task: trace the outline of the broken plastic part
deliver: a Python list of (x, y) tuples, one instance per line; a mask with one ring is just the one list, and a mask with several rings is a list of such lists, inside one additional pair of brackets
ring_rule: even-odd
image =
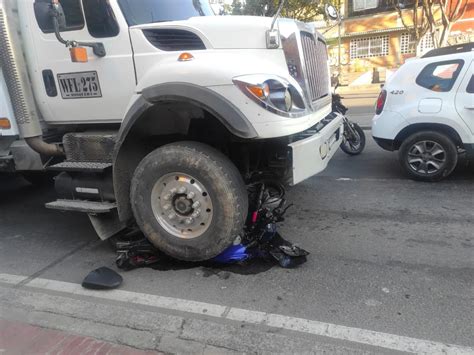
[(122, 276), (116, 272), (106, 267), (101, 267), (89, 273), (85, 278), (82, 283), (82, 287), (89, 289), (102, 290), (110, 289), (114, 289), (118, 287), (122, 284), (123, 280)]
[(223, 264), (241, 262), (251, 258), (253, 255), (248, 252), (248, 248), (241, 244), (237, 245), (233, 245), (227, 249), (222, 253), (216, 257), (212, 259), (212, 261)]

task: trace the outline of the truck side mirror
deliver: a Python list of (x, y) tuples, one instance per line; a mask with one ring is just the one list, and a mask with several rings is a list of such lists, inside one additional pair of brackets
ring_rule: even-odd
[(62, 7), (58, 2), (58, 6), (56, 10), (59, 28), (60, 31), (65, 30), (67, 26), (66, 22), (66, 18)]
[[(53, 20), (53, 7), (51, 2), (41, 1), (34, 1), (34, 8), (35, 16), (37, 20), (39, 27), (44, 31), (48, 33), (55, 31)], [(62, 6), (58, 4), (56, 17), (58, 21), (59, 29), (64, 31), (66, 28), (66, 20), (64, 12)]]
[(63, 10), (63, 8), (59, 1), (60, 0), (52, 0), (49, 14), (53, 23), (54, 30), (57, 32), (61, 31), (66, 29), (67, 24), (66, 23), (66, 19), (65, 14)]
[(84, 63), (88, 61), (86, 49), (82, 47), (88, 47), (92, 48), (94, 54), (99, 57), (103, 57), (106, 56), (106, 51), (103, 43), (99, 42), (81, 42), (73, 40), (67, 40), (63, 38), (60, 32), (61, 28), (65, 28), (66, 24), (64, 12), (60, 3), (59, 0), (53, 0), (47, 5), (50, 5), (49, 15), (53, 25), (55, 35), (58, 41), (66, 46), (70, 50), (71, 60), (73, 62), (77, 62)]
[(326, 4), (325, 7), (325, 13), (328, 18), (335, 21), (340, 21), (340, 15), (336, 7), (330, 4)]

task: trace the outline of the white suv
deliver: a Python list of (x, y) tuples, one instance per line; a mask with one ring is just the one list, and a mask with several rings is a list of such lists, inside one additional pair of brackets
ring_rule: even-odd
[(408, 61), (393, 75), (380, 94), (376, 106), (376, 113), (372, 125), (372, 133), (375, 140), (382, 148), (392, 151), (399, 150), (399, 159), (402, 167), (411, 178), (424, 181), (438, 181), (449, 175), (456, 166), (459, 154), (465, 153), (470, 157), (474, 157), (474, 42), (462, 45), (443, 48), (430, 51), (422, 57)]

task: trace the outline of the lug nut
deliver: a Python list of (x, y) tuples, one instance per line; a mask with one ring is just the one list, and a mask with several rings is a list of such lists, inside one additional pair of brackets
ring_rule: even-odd
[(187, 225), (191, 225), (194, 221), (194, 219), (192, 218), (188, 218), (187, 220), (186, 218), (185, 224)]
[(187, 199), (191, 200), (195, 197), (195, 193), (193, 192), (189, 192), (187, 196)]
[(169, 193), (164, 196), (164, 200), (170, 201), (169, 200), (171, 199), (172, 195)]
[(180, 187), (178, 190), (178, 193), (182, 194), (186, 193), (187, 190), (186, 187), (182, 186), (184, 187)]
[(177, 189), (176, 188), (172, 188), (170, 191), (171, 194), (175, 194), (177, 191)]
[(168, 215), (168, 219), (172, 220), (176, 218), (176, 214), (175, 213), (171, 213)]
[(199, 201), (197, 201), (193, 203), (192, 208), (196, 209), (200, 207), (201, 205)]
[(201, 210), (199, 209), (197, 210), (192, 213), (192, 217), (195, 218), (199, 217), (201, 213)]
[(163, 208), (166, 212), (167, 211), (171, 208), (171, 205), (167, 204), (163, 206)]

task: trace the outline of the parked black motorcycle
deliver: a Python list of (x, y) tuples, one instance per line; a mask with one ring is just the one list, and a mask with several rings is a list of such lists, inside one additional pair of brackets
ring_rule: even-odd
[(344, 118), (344, 136), (343, 141), (341, 145), (341, 149), (346, 153), (350, 155), (358, 155), (362, 152), (365, 147), (366, 142), (366, 138), (364, 132), (361, 127), (357, 124), (349, 120), (345, 115), (348, 110), (348, 108), (342, 104), (342, 97), (338, 94), (333, 93), (332, 98), (332, 108), (333, 112), (340, 113)]
[[(332, 99), (332, 111), (341, 114), (344, 119), (344, 134), (343, 141), (340, 148), (346, 153), (350, 155), (357, 155), (361, 153), (365, 147), (366, 139), (364, 132), (359, 125), (349, 120), (345, 115), (348, 110), (348, 108), (343, 105), (341, 101), (342, 97), (334, 92)], [(333, 26), (329, 27), (323, 34), (323, 35), (336, 26), (341, 26), (342, 18), (336, 7), (328, 3), (325, 6), (325, 11), (328, 19), (330, 19), (337, 22)], [(338, 74), (335, 88), (335, 91), (339, 85), (339, 74)], [(339, 33), (339, 46), (341, 46), (341, 41), (340, 30)]]

